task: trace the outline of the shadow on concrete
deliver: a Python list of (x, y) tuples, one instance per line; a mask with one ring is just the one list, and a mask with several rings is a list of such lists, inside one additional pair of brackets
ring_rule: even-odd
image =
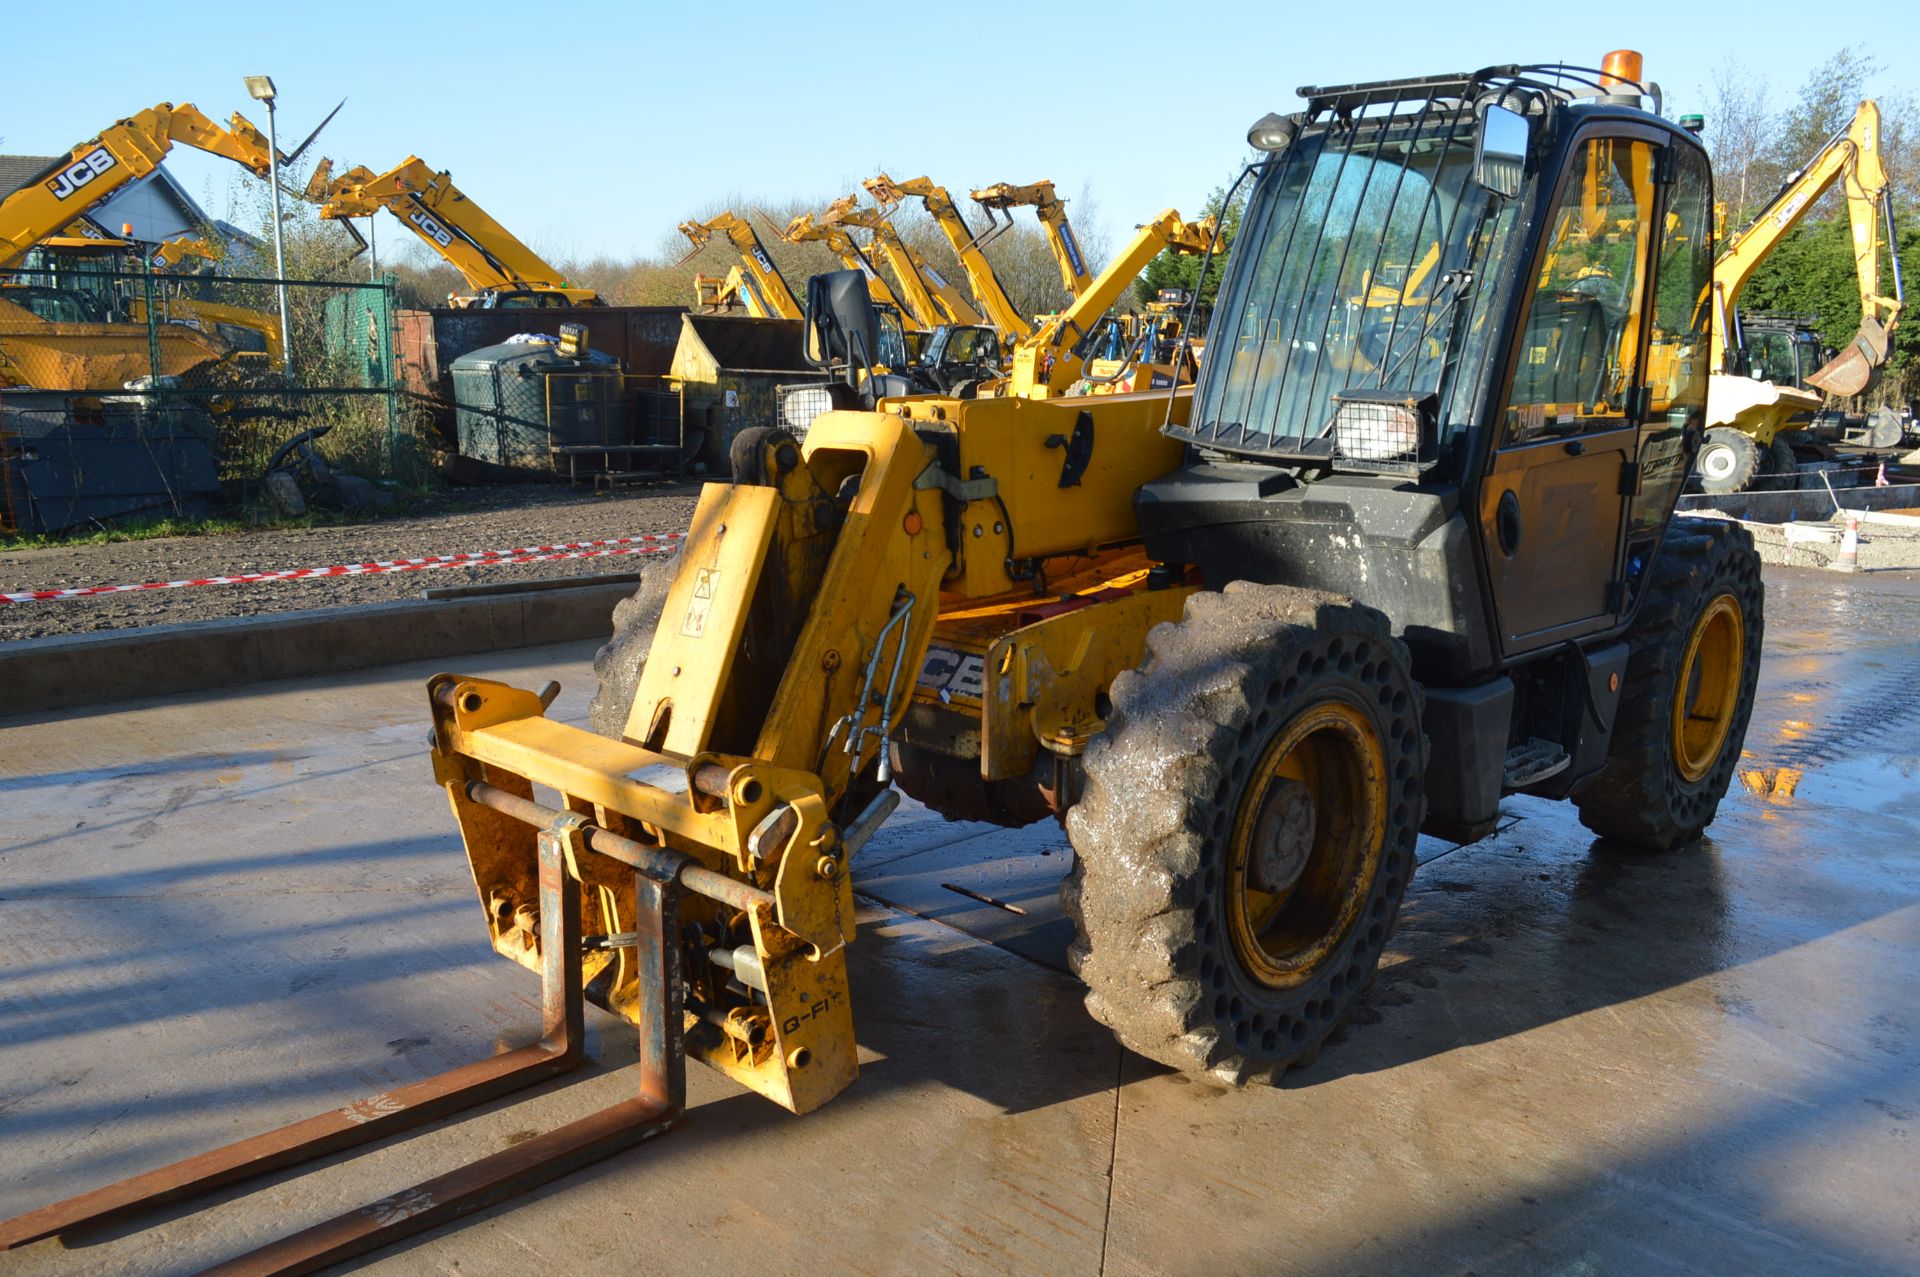
[[(413, 858), (445, 863), (448, 839), (440, 834), (387, 841), (344, 843), (326, 848), (221, 857), (188, 864), (168, 863), (137, 869), (118, 869), (108, 866), (101, 873), (32, 883), (0, 884), (0, 902), (150, 896), (157, 900), (189, 900), (202, 898), (199, 892), (178, 889), (182, 884), (205, 881), (231, 885), (247, 874), (295, 871), (332, 864), (385, 865), (390, 872), (394, 862)], [(255, 886), (244, 890), (237, 887), (225, 894), (256, 895), (284, 892), (287, 888)]]
[(238, 766), (298, 761), (308, 755), (283, 751), (240, 751), (182, 755), (171, 758), (147, 760), (135, 765), (31, 774), (0, 774), (0, 795), (15, 791), (96, 783), (109, 783), (185, 772), (216, 771)]
[[(1827, 1057), (1822, 1078), (1786, 1091), (1741, 1087), (1742, 1104), (1722, 1119), (1681, 1119), (1682, 1130), (1656, 1148), (1582, 1167), (1563, 1165), (1553, 1187), (1516, 1190), (1432, 1228), (1382, 1229), (1356, 1258), (1332, 1258), (1315, 1273), (1431, 1272), (1486, 1277), (1528, 1277), (1541, 1273), (1749, 1274), (1910, 1274), (1916, 1270), (1913, 1233), (1876, 1254), (1871, 1231), (1849, 1226), (1856, 1207), (1837, 1207), (1848, 1175), (1876, 1177), (1859, 1166), (1825, 1183), (1782, 1178), (1781, 1167), (1818, 1165), (1808, 1146), (1825, 1144), (1829, 1157), (1840, 1157), (1864, 1123), (1908, 1129), (1914, 1120), (1914, 1058), (1872, 1048)], [(1861, 1219), (1895, 1226), (1882, 1210)], [(1901, 1010), (1889, 1003), (1875, 1021)]]

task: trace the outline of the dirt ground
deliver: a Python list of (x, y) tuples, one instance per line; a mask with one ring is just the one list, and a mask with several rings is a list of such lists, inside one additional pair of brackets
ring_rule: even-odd
[[(597, 494), (520, 486), (469, 490), (454, 495), (432, 514), (347, 525), (82, 545), (0, 552), (0, 592), (139, 583), (552, 544), (686, 529), (700, 488), (692, 481)], [(644, 559), (636, 554), (491, 567), (442, 567), (421, 571), (145, 591), (0, 605), (0, 642), (13, 639), (417, 598), (425, 587), (636, 572)]]

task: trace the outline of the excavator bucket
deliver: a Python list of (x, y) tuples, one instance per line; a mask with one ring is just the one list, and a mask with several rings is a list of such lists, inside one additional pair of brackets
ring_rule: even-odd
[(1890, 333), (1887, 326), (1871, 316), (1864, 318), (1856, 337), (1830, 361), (1806, 378), (1807, 384), (1833, 396), (1850, 397), (1862, 394), (1876, 384), (1890, 352)]

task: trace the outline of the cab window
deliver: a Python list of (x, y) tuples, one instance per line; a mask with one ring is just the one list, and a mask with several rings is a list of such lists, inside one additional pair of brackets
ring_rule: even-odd
[(1547, 244), (1524, 322), (1503, 428), (1503, 441), (1509, 445), (1615, 427), (1624, 416), (1626, 399), (1637, 378), (1637, 356), (1643, 326), (1655, 148), (1648, 142), (1615, 138), (1586, 140), (1575, 153), (1571, 176), (1549, 218)]

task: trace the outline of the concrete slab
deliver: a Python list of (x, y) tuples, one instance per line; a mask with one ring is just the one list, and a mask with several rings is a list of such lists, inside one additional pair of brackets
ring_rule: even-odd
[[(1403, 925), (1375, 987), (1342, 1038), (1284, 1089), (1218, 1093), (1127, 1056), (1085, 1014), (1059, 962), (1049, 891), (1068, 855), (1055, 827), (1008, 833), (907, 808), (862, 857), (863, 931), (852, 960), (864, 1075), (827, 1110), (796, 1120), (696, 1066), (685, 1124), (664, 1139), (370, 1261), (371, 1272), (778, 1271), (1068, 1273), (1382, 1272), (1891, 1273), (1920, 1269), (1920, 1006), (1911, 993), (1920, 952), (1920, 702), (1910, 687), (1920, 647), (1920, 583), (1769, 569), (1769, 659), (1742, 780), (1707, 842), (1667, 858), (1623, 858), (1594, 847), (1563, 806), (1517, 800), (1500, 835), (1468, 848), (1425, 842)], [(3, 1216), (527, 1039), (536, 1017), (534, 979), (486, 950), (452, 823), (425, 770), (421, 665), (0, 722), (0, 1212)], [(303, 1175), (230, 1191), (210, 1212), (8, 1255), (8, 1273), (180, 1273), (602, 1106), (621, 1092), (633, 1045), (619, 1023), (590, 1012), (597, 1064), (573, 1080)], [(449, 662), (526, 685), (561, 678), (560, 716), (584, 720), (591, 643)]]

